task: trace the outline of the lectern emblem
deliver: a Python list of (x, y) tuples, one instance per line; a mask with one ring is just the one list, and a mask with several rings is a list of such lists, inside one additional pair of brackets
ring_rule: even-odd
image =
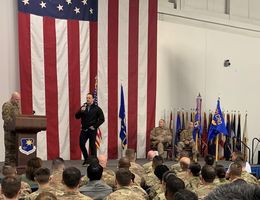
[(36, 149), (36, 146), (34, 144), (34, 139), (32, 138), (21, 138), (21, 146), (19, 146), (19, 151), (24, 154), (28, 155), (34, 153)]

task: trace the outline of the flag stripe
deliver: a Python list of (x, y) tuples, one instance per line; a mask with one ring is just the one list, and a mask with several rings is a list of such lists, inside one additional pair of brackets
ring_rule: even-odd
[(18, 24), (19, 24), (18, 30), (19, 32), (19, 55), (20, 71), (20, 75), (21, 105), (22, 113), (27, 114), (31, 114), (33, 109), (32, 106), (32, 91), (31, 60), (31, 44), (30, 19), (30, 15), (28, 14), (23, 13), (19, 12)]
[(47, 127), (47, 144), (48, 154), (47, 159), (53, 159), (59, 155), (58, 124), (58, 98), (57, 81), (56, 58), (56, 42), (55, 23), (55, 19), (46, 17), (44, 17), (43, 22), (44, 48), (44, 52), (45, 74), (46, 105)]
[(90, 49), (90, 92), (92, 92), (93, 94), (95, 87), (95, 79), (97, 75), (97, 65), (98, 53), (97, 49), (98, 43), (97, 39), (98, 31), (98, 23), (96, 22), (90, 22), (90, 39), (89, 43)]
[(148, 28), (148, 65), (147, 69), (148, 77), (147, 82), (149, 83), (147, 87), (147, 122), (146, 143), (146, 149), (149, 150), (150, 146), (150, 132), (155, 125), (155, 121), (156, 99), (156, 73), (157, 53), (156, 55), (157, 49), (157, 10), (158, 0), (151, 0), (149, 1)]
[(147, 104), (146, 106), (147, 100), (147, 46), (148, 40), (147, 42), (148, 30), (148, 0), (141, 0), (143, 1), (139, 1), (139, 11), (140, 15), (139, 20), (139, 40), (138, 38), (139, 43), (138, 47), (139, 51), (138, 58), (138, 96), (137, 94), (138, 100), (138, 114), (137, 139), (138, 137), (137, 144), (137, 157), (145, 157), (146, 155), (146, 123)]
[(114, 122), (112, 123), (108, 123), (108, 155), (110, 159), (116, 159), (118, 154), (117, 149), (118, 131), (117, 127), (118, 119), (118, 92), (116, 88), (118, 88), (118, 12), (119, 4), (118, 0), (109, 0), (108, 3), (108, 50), (109, 48), (108, 55), (108, 122)]
[(80, 155), (81, 155), (78, 145), (80, 129), (80, 121), (75, 119), (75, 112), (79, 109), (80, 105), (80, 78), (79, 80), (80, 74), (80, 56), (79, 49), (80, 51), (79, 36), (79, 22), (75, 20), (68, 20), (68, 25), (67, 23), (68, 31), (68, 67), (69, 89), (69, 105), (70, 139), (70, 147), (71, 159), (80, 159)]
[[(32, 105), (33, 103), (33, 109), (37, 115), (46, 115), (45, 100), (45, 80), (44, 65), (43, 32), (43, 18), (39, 16), (34, 15), (30, 15), (30, 20), (31, 26), (30, 25), (31, 33), (31, 67), (32, 89), (32, 94), (31, 94), (33, 98)], [(46, 131), (43, 131), (37, 134), (37, 156), (43, 159), (47, 159), (47, 150)], [(31, 27), (38, 26), (38, 29), (31, 29)]]
[(138, 92), (138, 42), (139, 26), (138, 21), (139, 23), (139, 1), (137, 0), (133, 0), (129, 1), (129, 50), (128, 69), (128, 93), (132, 95), (128, 95), (128, 136), (129, 140), (128, 143), (128, 147), (136, 150), (137, 142), (137, 120), (138, 96), (137, 98)]

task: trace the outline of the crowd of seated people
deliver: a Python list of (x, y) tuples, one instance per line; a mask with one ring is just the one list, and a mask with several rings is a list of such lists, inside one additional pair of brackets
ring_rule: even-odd
[(125, 157), (119, 158), (117, 168), (115, 172), (107, 167), (107, 158), (103, 155), (91, 159), (85, 173), (83, 175), (80, 170), (75, 167), (68, 167), (62, 158), (57, 158), (53, 160), (51, 169), (44, 167), (40, 158), (34, 158), (28, 162), (27, 168), (25, 174), (18, 176), (15, 167), (5, 165), (2, 169), (2, 175), (0, 200), (15, 200), (19, 199), (32, 200), (88, 200), (92, 199), (97, 200), (147, 200), (151, 199), (158, 200), (196, 200), (200, 199), (209, 200), (220, 200), (224, 199), (235, 200), (260, 200), (260, 184), (259, 180), (247, 171), (247, 165), (240, 153), (236, 153), (237, 156), (230, 165), (228, 171), (221, 165), (215, 163), (213, 156), (208, 155), (205, 159), (205, 163), (192, 162), (185, 152), (181, 153), (179, 163), (169, 166), (165, 164), (163, 158), (153, 151), (148, 152), (148, 162), (142, 166), (137, 163), (134, 150), (128, 149)]

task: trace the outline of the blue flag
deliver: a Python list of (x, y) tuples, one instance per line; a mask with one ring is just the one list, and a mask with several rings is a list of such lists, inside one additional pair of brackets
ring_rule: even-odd
[(175, 135), (175, 144), (179, 144), (178, 143), (180, 139), (180, 133), (182, 130), (181, 125), (181, 121), (180, 112), (177, 112), (176, 128)]
[(218, 134), (223, 133), (224, 135), (228, 135), (227, 129), (226, 128), (225, 123), (220, 106), (220, 102), (218, 99), (217, 106), (217, 107), (212, 120), (211, 123), (208, 135), (208, 139), (209, 141), (216, 137)]
[(121, 120), (121, 122), (120, 135), (119, 135), (121, 140), (122, 148), (124, 149), (126, 147), (127, 143), (126, 126), (125, 119), (125, 109), (124, 96), (123, 87), (121, 84), (121, 95), (120, 104), (119, 117)]

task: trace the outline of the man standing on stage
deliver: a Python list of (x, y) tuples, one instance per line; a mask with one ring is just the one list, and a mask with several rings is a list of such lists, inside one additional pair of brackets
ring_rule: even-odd
[(2, 118), (4, 121), (4, 135), (5, 155), (5, 165), (15, 165), (16, 161), (16, 136), (14, 131), (14, 127), (15, 117), (21, 113), (20, 108), (20, 100), (21, 98), (19, 93), (18, 92), (14, 92), (11, 97), (9, 101), (4, 103), (2, 107)]
[(81, 119), (81, 123), (80, 144), (80, 148), (84, 157), (84, 161), (82, 165), (85, 166), (87, 165), (88, 157), (89, 156), (87, 150), (85, 146), (88, 139), (89, 139), (89, 146), (91, 153), (92, 156), (97, 157), (97, 153), (96, 144), (95, 145), (97, 131), (98, 127), (104, 122), (104, 115), (102, 109), (98, 106), (94, 104), (94, 99), (93, 94), (89, 93), (87, 95), (87, 102), (83, 104), (80, 109), (75, 115), (76, 119)]

